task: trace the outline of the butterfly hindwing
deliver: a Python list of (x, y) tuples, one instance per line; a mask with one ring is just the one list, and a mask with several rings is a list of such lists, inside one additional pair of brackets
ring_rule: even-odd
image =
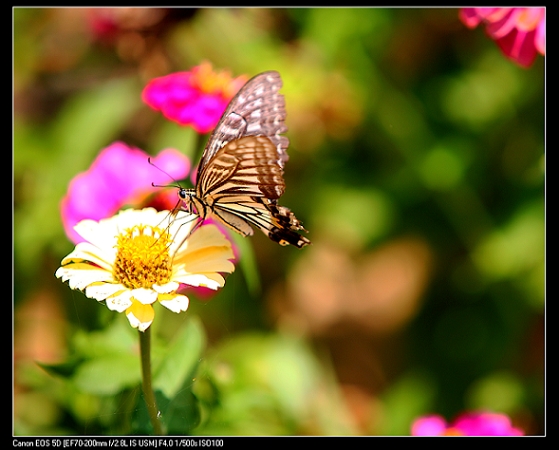
[(213, 205), (213, 216), (226, 225), (245, 236), (254, 234), (249, 224), (258, 228), (272, 240), (282, 245), (290, 244), (301, 248), (311, 243), (306, 237), (299, 235), (297, 231), (305, 231), (301, 223), (289, 209), (279, 205), (274, 201), (261, 197), (257, 197), (252, 199), (229, 197), (224, 199), (226, 200)]

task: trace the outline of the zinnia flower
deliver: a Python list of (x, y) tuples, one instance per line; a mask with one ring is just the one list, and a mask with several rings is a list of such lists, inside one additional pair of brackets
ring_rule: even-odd
[(467, 27), (473, 28), (483, 21), (486, 25), (486, 30), (489, 36), (495, 40), (505, 55), (524, 67), (529, 67), (534, 61), (538, 52), (545, 56), (546, 25), (545, 8), (461, 8), (460, 13), (460, 18)]
[(235, 267), (231, 261), (234, 257), (230, 243), (215, 225), (202, 225), (192, 231), (196, 222), (195, 217), (180, 210), (169, 224), (170, 211), (157, 211), (151, 207), (140, 210), (127, 209), (112, 217), (98, 221), (85, 220), (76, 225), (75, 231), (87, 241), (77, 244), (73, 252), (64, 258), (55, 275), (63, 281), (68, 281), (71, 288), (84, 291), (86, 296), (106, 303), (108, 309), (125, 313), (131, 325), (144, 332), (154, 320), (155, 312), (153, 305), (157, 302), (176, 313), (187, 310), (189, 303), (188, 297), (177, 292), (181, 285), (200, 286), (215, 290), (223, 286), (225, 281), (221, 273), (232, 273)]
[(147, 84), (142, 93), (142, 98), (144, 102), (154, 109), (160, 111), (168, 119), (184, 126), (191, 126), (199, 133), (207, 133), (215, 127), (231, 99), (247, 80), (246, 76), (241, 76), (234, 79), (226, 72), (215, 73), (210, 63), (205, 62), (189, 71), (178, 72), (153, 79)]
[(473, 412), (471, 413), (465, 413), (457, 417), (452, 424), (448, 425), (445, 419), (438, 415), (431, 415), (422, 417), (414, 421), (411, 432), (413, 436), (521, 436), (525, 434), (522, 430), (513, 427), (509, 418), (504, 414), (488, 412)]
[[(151, 183), (164, 184), (170, 182), (165, 174), (148, 163), (148, 154), (137, 148), (131, 147), (121, 142), (115, 142), (102, 150), (88, 170), (77, 175), (71, 181), (66, 195), (61, 202), (61, 212), (63, 224), (67, 235), (74, 244), (83, 240), (74, 230), (74, 226), (83, 219), (97, 220), (111, 216), (125, 206), (141, 207), (158, 205), (158, 209), (171, 209), (176, 203), (176, 193), (153, 188)], [(177, 150), (165, 149), (152, 159), (154, 164), (175, 179), (182, 179), (187, 176), (190, 168), (189, 159)], [(159, 194), (150, 205), (146, 205), (148, 198), (155, 193)]]

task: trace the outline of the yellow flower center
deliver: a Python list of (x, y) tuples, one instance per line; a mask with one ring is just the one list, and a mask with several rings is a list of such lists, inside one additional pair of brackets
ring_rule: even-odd
[(113, 275), (118, 282), (130, 289), (141, 288), (150, 288), (155, 284), (161, 285), (170, 281), (172, 272), (171, 267), (172, 259), (168, 251), (170, 236), (166, 231), (159, 228), (145, 225), (137, 225), (126, 230), (118, 236), (116, 258), (113, 270)]

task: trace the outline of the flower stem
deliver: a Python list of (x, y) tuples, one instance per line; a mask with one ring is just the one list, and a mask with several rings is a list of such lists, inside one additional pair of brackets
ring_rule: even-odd
[(149, 415), (154, 431), (154, 435), (162, 435), (164, 434), (162, 425), (159, 419), (159, 414), (154, 393), (152, 388), (151, 365), (151, 360), (150, 355), (151, 351), (151, 337), (150, 328), (148, 328), (143, 332), (139, 331), (142, 372), (142, 386), (145, 400)]

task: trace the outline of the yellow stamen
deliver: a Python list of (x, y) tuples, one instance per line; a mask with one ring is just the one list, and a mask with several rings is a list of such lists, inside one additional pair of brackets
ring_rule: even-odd
[(171, 267), (172, 259), (168, 251), (170, 236), (165, 230), (145, 225), (138, 225), (125, 230), (118, 237), (116, 258), (113, 270), (113, 275), (118, 282), (130, 289), (143, 288), (150, 288), (155, 284), (162, 285), (170, 281), (172, 273)]

